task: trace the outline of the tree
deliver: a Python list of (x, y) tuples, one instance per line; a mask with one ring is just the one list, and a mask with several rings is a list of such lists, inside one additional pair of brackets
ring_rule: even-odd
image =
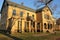
[(36, 8), (38, 8), (43, 5), (48, 6), (52, 12), (53, 14), (55, 10), (56, 12), (57, 5), (55, 3), (54, 6), (52, 6), (53, 0), (35, 0), (34, 5), (35, 3)]
[[(38, 6), (43, 5), (47, 5), (52, 1), (54, 0), (35, 0), (35, 5)], [(39, 4), (41, 5), (38, 5)]]

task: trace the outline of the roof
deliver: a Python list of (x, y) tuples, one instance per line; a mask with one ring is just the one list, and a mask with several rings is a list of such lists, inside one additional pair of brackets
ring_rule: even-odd
[(9, 5), (21, 8), (32, 12), (35, 12), (35, 10), (33, 9), (20, 4), (17, 4), (17, 3), (6, 0), (4, 0), (1, 10), (2, 13), (3, 6), (5, 2)]
[[(42, 9), (46, 7), (46, 6), (43, 7), (36, 10), (33, 9), (20, 4), (17, 4), (17, 3), (6, 0), (4, 0), (3, 5), (4, 5), (5, 2), (9, 5), (21, 8), (32, 12), (42, 12)], [(49, 7), (47, 6), (49, 9), (50, 9)], [(50, 10), (51, 12), (52, 14), (52, 11)], [(3, 8), (3, 6), (1, 7)], [(1, 10), (2, 12), (2, 9)]]
[(36, 14), (38, 12), (42, 12), (42, 10), (46, 7), (48, 7), (52, 15), (52, 12), (50, 8), (46, 5), (46, 6), (43, 7), (36, 10)]
[(33, 9), (20, 4), (14, 3), (16, 2), (7, 1), (8, 5), (9, 5), (17, 7), (30, 11), (35, 12), (35, 10)]
[(42, 11), (45, 6), (36, 10), (36, 14), (38, 12), (42, 12)]

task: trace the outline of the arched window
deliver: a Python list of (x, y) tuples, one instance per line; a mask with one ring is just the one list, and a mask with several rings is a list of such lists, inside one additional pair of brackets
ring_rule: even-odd
[(48, 24), (48, 29), (52, 29), (52, 24)]
[(48, 29), (50, 29), (50, 24), (48, 24)]
[(47, 26), (45, 22), (44, 24), (44, 28), (47, 29)]
[(13, 15), (16, 15), (16, 10), (13, 10)]
[(49, 29), (52, 29), (52, 24), (50, 24), (49, 27)]
[(32, 15), (33, 20), (34, 19), (34, 15)]

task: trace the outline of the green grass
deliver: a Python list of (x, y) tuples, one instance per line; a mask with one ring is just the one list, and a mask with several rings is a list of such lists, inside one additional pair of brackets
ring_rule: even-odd
[(0, 34), (0, 40), (11, 40), (13, 39), (2, 34)]
[(9, 35), (0, 34), (0, 39), (3, 40), (14, 40), (12, 39), (17, 40), (56, 40), (54, 39), (60, 38), (60, 32), (55, 33), (57, 34), (44, 33), (17, 33)]
[(60, 33), (53, 34), (47, 33), (48, 34), (44, 33), (37, 33), (33, 34), (35, 33), (31, 33), (19, 34), (20, 33), (12, 35), (15, 36), (24, 40), (55, 40), (55, 39), (60, 37)]

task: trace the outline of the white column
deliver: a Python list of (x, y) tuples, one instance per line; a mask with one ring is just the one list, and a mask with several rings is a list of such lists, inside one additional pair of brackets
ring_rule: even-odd
[(31, 32), (31, 21), (29, 21), (29, 32)]
[(37, 22), (35, 22), (35, 32), (37, 32)]

